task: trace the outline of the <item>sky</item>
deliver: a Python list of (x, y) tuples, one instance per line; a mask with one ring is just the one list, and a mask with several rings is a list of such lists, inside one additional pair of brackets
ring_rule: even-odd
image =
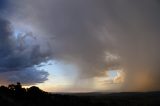
[(35, 85), (46, 91), (53, 92), (103, 92), (112, 91), (116, 92), (141, 91), (151, 91), (160, 90), (160, 71), (159, 73), (160, 65), (160, 49), (159, 44), (160, 38), (159, 33), (160, 23), (159, 18), (160, 20), (160, 2), (157, 0), (100, 0), (34, 0), (1, 0), (0, 3), (0, 84), (5, 85), (12, 83), (21, 82), (25, 87), (29, 87)]

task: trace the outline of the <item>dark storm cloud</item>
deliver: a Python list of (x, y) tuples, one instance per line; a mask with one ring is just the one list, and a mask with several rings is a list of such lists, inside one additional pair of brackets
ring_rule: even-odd
[(9, 84), (17, 82), (20, 82), (26, 85), (31, 85), (37, 83), (42, 83), (47, 80), (48, 74), (47, 72), (42, 70), (38, 70), (35, 68), (31, 68), (33, 67), (29, 68), (28, 68), (16, 71), (10, 72), (1, 73), (0, 76), (0, 83), (3, 84)]
[(28, 33), (21, 35), (17, 35), (17, 37), (14, 35), (13, 34), (12, 28), (10, 22), (4, 19), (5, 18), (0, 18), (0, 75), (1, 83), (6, 82), (8, 83), (13, 82), (19, 81), (26, 84), (30, 84), (42, 82), (46, 80), (47, 80), (48, 73), (44, 71), (36, 69), (35, 66), (36, 65), (37, 65), (48, 60), (47, 57), (49, 56), (48, 51), (43, 51), (41, 50), (41, 46), (37, 43), (36, 38), (33, 37), (32, 33)]
[[(123, 68), (126, 74), (126, 78), (124, 86), (128, 90), (159, 90), (160, 88), (159, 76), (160, 76), (159, 68), (160, 55), (159, 57), (160, 50), (159, 46), (160, 34), (159, 30), (160, 26), (160, 13), (159, 15), (160, 6), (159, 1), (155, 0), (112, 0), (44, 0), (22, 0), (20, 1), (14, 2), (11, 4), (16, 5), (17, 9), (15, 11), (16, 14), (20, 14), (24, 16), (23, 19), (16, 17), (18, 22), (19, 21), (25, 24), (29, 24), (34, 27), (39, 29), (38, 33), (45, 33), (44, 37), (45, 36), (50, 39), (51, 46), (53, 51), (53, 55), (54, 59), (61, 60), (74, 64), (80, 68), (81, 77), (94, 77), (103, 74), (108, 68), (119, 67)], [(117, 56), (117, 60), (111, 61), (106, 60), (107, 53)]]
[(9, 4), (9, 0), (1, 0), (0, 3), (0, 11), (4, 10), (4, 8), (5, 10), (7, 6), (8, 8)]

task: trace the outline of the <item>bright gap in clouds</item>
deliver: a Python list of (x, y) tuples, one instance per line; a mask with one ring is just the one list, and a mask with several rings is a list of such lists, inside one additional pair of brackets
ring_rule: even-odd
[(76, 67), (72, 66), (74, 65), (69, 64), (65, 64), (62, 62), (60, 62), (51, 60), (46, 63), (41, 63), (40, 65), (36, 66), (38, 69), (47, 71), (49, 74), (48, 80), (43, 83), (38, 84), (35, 86), (38, 86), (43, 89), (47, 91), (54, 92), (62, 92), (69, 87), (73, 85), (75, 78), (76, 80), (77, 74)]
[(108, 76), (111, 76), (109, 77), (113, 78), (117, 76), (117, 71), (115, 70), (111, 70), (107, 72)]
[(119, 69), (115, 70), (109, 70), (105, 72), (107, 73), (103, 76), (97, 77), (94, 78), (95, 89), (101, 91), (112, 91), (120, 88), (122, 84), (124, 81), (125, 76), (123, 71), (122, 69)]

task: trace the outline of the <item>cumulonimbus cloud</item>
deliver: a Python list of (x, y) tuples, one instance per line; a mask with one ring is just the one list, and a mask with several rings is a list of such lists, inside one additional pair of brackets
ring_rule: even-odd
[[(153, 0), (142, 0), (140, 1), (136, 0), (132, 1), (124, 0), (118, 1), (120, 0), (99, 0), (101, 1), (95, 0), (52, 0), (23, 0), (14, 2), (10, 3), (15, 6), (14, 11), (15, 15), (11, 16), (15, 22), (20, 22), (24, 25), (29, 24), (34, 27), (39, 34), (48, 38), (51, 45), (54, 59), (61, 60), (71, 63), (75, 65), (79, 68), (80, 72), (80, 77), (87, 78), (91, 78), (103, 74), (107, 70), (114, 67), (118, 68), (122, 68), (126, 74), (124, 85), (122, 89), (127, 90), (155, 90), (160, 89), (159, 78), (159, 64), (158, 64), (160, 60), (159, 55), (160, 50), (158, 45), (160, 40), (159, 33), (159, 29), (160, 25), (159, 20), (160, 17), (159, 12), (159, 1)], [(109, 62), (110, 61), (106, 61), (106, 53), (112, 54), (119, 57), (117, 60)]]
[(21, 81), (24, 84), (33, 84), (43, 82), (46, 80), (47, 80), (48, 74), (49, 73), (43, 70), (39, 70), (34, 66), (46, 61), (47, 61), (47, 58), (49, 55), (48, 51), (41, 51), (41, 48), (39, 44), (34, 42), (38, 42), (31, 34), (27, 34), (15, 36), (12, 29), (11, 24), (10, 22), (5, 19), (1, 17), (0, 20), (0, 75), (1, 83), (13, 83)]

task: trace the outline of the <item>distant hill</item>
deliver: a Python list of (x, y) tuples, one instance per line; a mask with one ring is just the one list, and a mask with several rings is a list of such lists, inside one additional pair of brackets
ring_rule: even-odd
[(111, 93), (102, 93), (98, 92), (86, 93), (66, 93), (56, 94), (48, 93), (42, 90), (35, 86), (28, 88), (27, 89), (23, 88), (22, 87), (20, 83), (15, 84), (17, 85), (12, 84), (7, 87), (3, 86), (0, 87), (0, 106), (160, 106), (160, 93), (159, 91), (155, 92), (131, 92)]

